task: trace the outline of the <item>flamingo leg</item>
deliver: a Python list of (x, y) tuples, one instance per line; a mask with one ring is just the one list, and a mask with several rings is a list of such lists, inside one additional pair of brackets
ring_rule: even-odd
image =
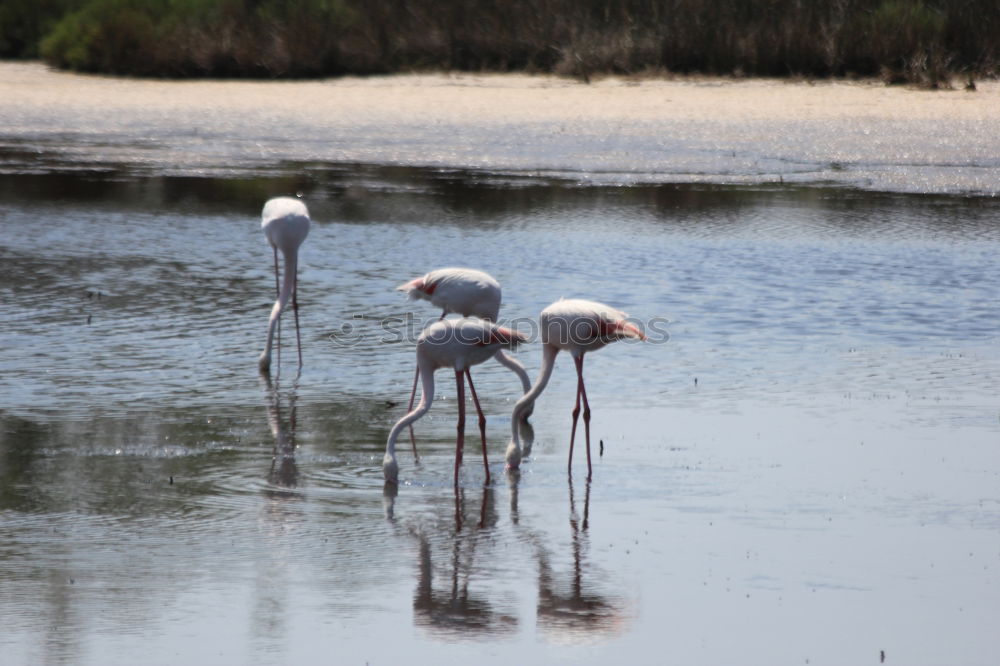
[(280, 282), (279, 277), (278, 256), (278, 252), (276, 246), (272, 245), (274, 261), (275, 287), (276, 285), (276, 298), (280, 296)]
[(299, 308), (297, 300), (297, 270), (296, 272), (292, 295), (293, 310), (296, 330), (296, 335), (298, 358), (298, 366), (301, 373), (302, 363), (303, 365), (302, 359), (301, 342), (299, 322)]
[[(277, 367), (275, 377), (277, 378), (280, 372), (281, 326), (281, 322), (279, 318), (276, 327), (276, 353)], [(272, 246), (274, 259), (275, 282), (277, 298), (280, 298), (280, 286), (278, 260), (278, 252), (276, 246)]]
[(458, 417), (456, 450), (455, 473), (454, 482), (457, 487), (459, 476), (459, 470), (462, 460), (462, 454), (464, 446), (465, 411), (464, 380), (463, 371), (456, 370), (457, 397), (459, 414)]
[(578, 377), (578, 381), (575, 405), (572, 412), (573, 422), (571, 432), (571, 437), (569, 453), (568, 471), (571, 476), (572, 470), (572, 461), (574, 449), (575, 435), (577, 428), (580, 411), (581, 395), (583, 387), (582, 370), (582, 353), (580, 357), (574, 359), (577, 369)]
[(468, 381), (469, 387), (478, 415), (478, 423), (481, 435), (483, 457), (485, 473), (485, 483), (490, 483), (490, 475), (487, 455), (486, 432), (486, 418), (481, 408), (473, 383), (469, 369), (466, 367), (465, 374)]
[(585, 383), (583, 377), (583, 354), (576, 361), (578, 372), (580, 393), (583, 403), (583, 416), (585, 432), (586, 448), (588, 472), (587, 481), (591, 481), (592, 475), (591, 453), (590, 446), (590, 428), (591, 412), (586, 394)]

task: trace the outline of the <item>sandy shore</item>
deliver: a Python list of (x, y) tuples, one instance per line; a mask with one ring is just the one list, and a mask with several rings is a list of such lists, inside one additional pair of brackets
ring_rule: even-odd
[(555, 172), (631, 181), (718, 181), (722, 182), (831, 181), (856, 186), (900, 191), (998, 193), (1000, 185), (1000, 82), (981, 82), (976, 90), (927, 91), (872, 82), (693, 79), (656, 80), (601, 79), (589, 85), (549, 76), (451, 74), (411, 75), (290, 82), (136, 80), (55, 72), (38, 63), (0, 63), (0, 140), (73, 154), (88, 161), (151, 164), (168, 169), (210, 169), (259, 165), (276, 160), (386, 163), (457, 168)]
[(805, 120), (835, 120), (847, 117), (907, 123), (920, 121), (1000, 123), (1000, 81), (980, 81), (975, 92), (961, 90), (931, 91), (899, 86), (886, 86), (876, 81), (831, 81), (811, 82), (764, 79), (679, 78), (670, 80), (606, 78), (587, 84), (547, 75), (497, 74), (422, 74), (282, 82), (238, 81), (162, 81), (79, 75), (50, 69), (38, 63), (0, 62), (0, 109), (10, 114), (14, 105), (37, 109), (60, 107), (87, 110), (97, 106), (110, 112), (155, 107), (164, 110), (201, 106), (221, 112), (242, 113), (265, 109), (292, 117), (312, 117), (320, 111), (347, 120), (376, 117), (403, 123), (419, 118), (429, 122), (473, 122), (613, 120), (624, 122), (643, 122), (667, 119), (723, 122), (737, 118), (764, 119), (777, 123)]

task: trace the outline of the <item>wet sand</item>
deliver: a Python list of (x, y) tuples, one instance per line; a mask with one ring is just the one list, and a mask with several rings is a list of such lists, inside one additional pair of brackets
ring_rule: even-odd
[(975, 92), (888, 87), (878, 82), (687, 79), (604, 79), (588, 84), (547, 76), (447, 74), (349, 78), (296, 82), (149, 81), (86, 76), (50, 71), (40, 64), (0, 63), (0, 116), (7, 150), (25, 149), (94, 165), (126, 162), (155, 171), (197, 170), (220, 174), (244, 168), (266, 169), (283, 160), (390, 164), (553, 174), (595, 182), (827, 182), (883, 191), (1000, 194), (1000, 161), (992, 138), (1000, 134), (1000, 81), (982, 81)]

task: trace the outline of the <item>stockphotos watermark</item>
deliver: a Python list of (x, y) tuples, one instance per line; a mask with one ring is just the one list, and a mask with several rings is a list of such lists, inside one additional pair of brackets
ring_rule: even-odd
[[(346, 320), (327, 336), (337, 346), (353, 347), (363, 343), (393, 344), (402, 343), (415, 344), (423, 331), (429, 326), (437, 322), (440, 318), (419, 318), (410, 313), (403, 316), (390, 316), (382, 317), (365, 314), (354, 314), (350, 320)], [(630, 317), (625, 319), (625, 323), (638, 329), (646, 338), (643, 344), (666, 344), (670, 339), (669, 327), (670, 320), (664, 317), (654, 317), (644, 320)], [(497, 325), (510, 329), (521, 335), (527, 344), (540, 341), (540, 328), (537, 320), (524, 317), (497, 321)], [(575, 327), (560, 327), (555, 332), (566, 342), (584, 341), (592, 337), (592, 329), (587, 321), (582, 321)], [(622, 337), (621, 342), (642, 342), (636, 338)]]

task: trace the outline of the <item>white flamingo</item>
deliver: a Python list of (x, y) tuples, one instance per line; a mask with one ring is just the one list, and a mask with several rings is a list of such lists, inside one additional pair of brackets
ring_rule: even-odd
[(485, 429), (486, 421), (473, 385), (469, 368), (489, 359), (502, 349), (513, 349), (516, 345), (525, 341), (524, 335), (481, 319), (463, 318), (452, 320), (444, 319), (434, 323), (421, 334), (416, 345), (417, 366), (422, 385), (422, 397), (416, 409), (410, 411), (393, 426), (388, 437), (383, 464), (384, 477), (390, 483), (398, 483), (398, 464), (395, 452), (396, 441), (402, 430), (420, 418), (430, 409), (434, 396), (434, 370), (446, 367), (454, 369), (457, 388), (458, 417), (455, 468), (455, 482), (457, 486), (464, 442), (465, 409), (464, 390), (464, 378), (468, 379), (470, 389), (478, 414), (483, 447), (483, 458), (486, 469), (486, 481), (489, 482)]
[[(277, 299), (270, 314), (265, 348), (259, 359), (259, 368), (261, 372), (268, 372), (271, 364), (271, 352), (274, 335), (282, 314), (291, 296), (295, 319), (299, 368), (302, 366), (301, 342), (299, 330), (297, 295), (297, 273), (298, 249), (309, 233), (310, 221), (308, 210), (304, 203), (298, 199), (290, 197), (276, 197), (267, 201), (263, 209), (261, 226), (265, 236), (274, 253), (274, 264)], [(284, 276), (279, 288), (278, 284), (278, 255), (279, 249), (284, 259)]]
[(597, 302), (579, 299), (559, 300), (543, 310), (540, 316), (540, 331), (543, 344), (543, 359), (539, 375), (534, 385), (515, 405), (512, 415), (512, 439), (505, 454), (508, 468), (515, 469), (519, 467), (522, 455), (518, 427), (522, 411), (534, 402), (545, 388), (551, 376), (556, 356), (560, 350), (568, 351), (573, 358), (576, 366), (578, 379), (569, 454), (569, 469), (571, 473), (574, 442), (582, 398), (587, 450), (588, 481), (592, 474), (590, 447), (590, 410), (583, 377), (583, 363), (585, 353), (599, 349), (614, 341), (627, 338), (645, 340), (645, 335), (634, 325), (627, 321), (626, 313)]
[[(425, 300), (442, 309), (441, 320), (450, 313), (456, 313), (466, 317), (476, 317), (493, 322), (497, 321), (501, 299), (501, 287), (495, 279), (485, 272), (473, 269), (453, 267), (438, 269), (398, 286), (398, 290), (403, 291), (413, 300)], [(501, 350), (494, 357), (497, 361), (517, 374), (525, 393), (530, 389), (531, 383), (524, 366)], [(420, 370), (417, 366), (407, 410), (412, 412)], [(533, 409), (529, 406), (522, 411), (522, 418), (527, 420)], [(412, 426), (409, 430), (414, 453), (416, 456), (416, 446)]]

